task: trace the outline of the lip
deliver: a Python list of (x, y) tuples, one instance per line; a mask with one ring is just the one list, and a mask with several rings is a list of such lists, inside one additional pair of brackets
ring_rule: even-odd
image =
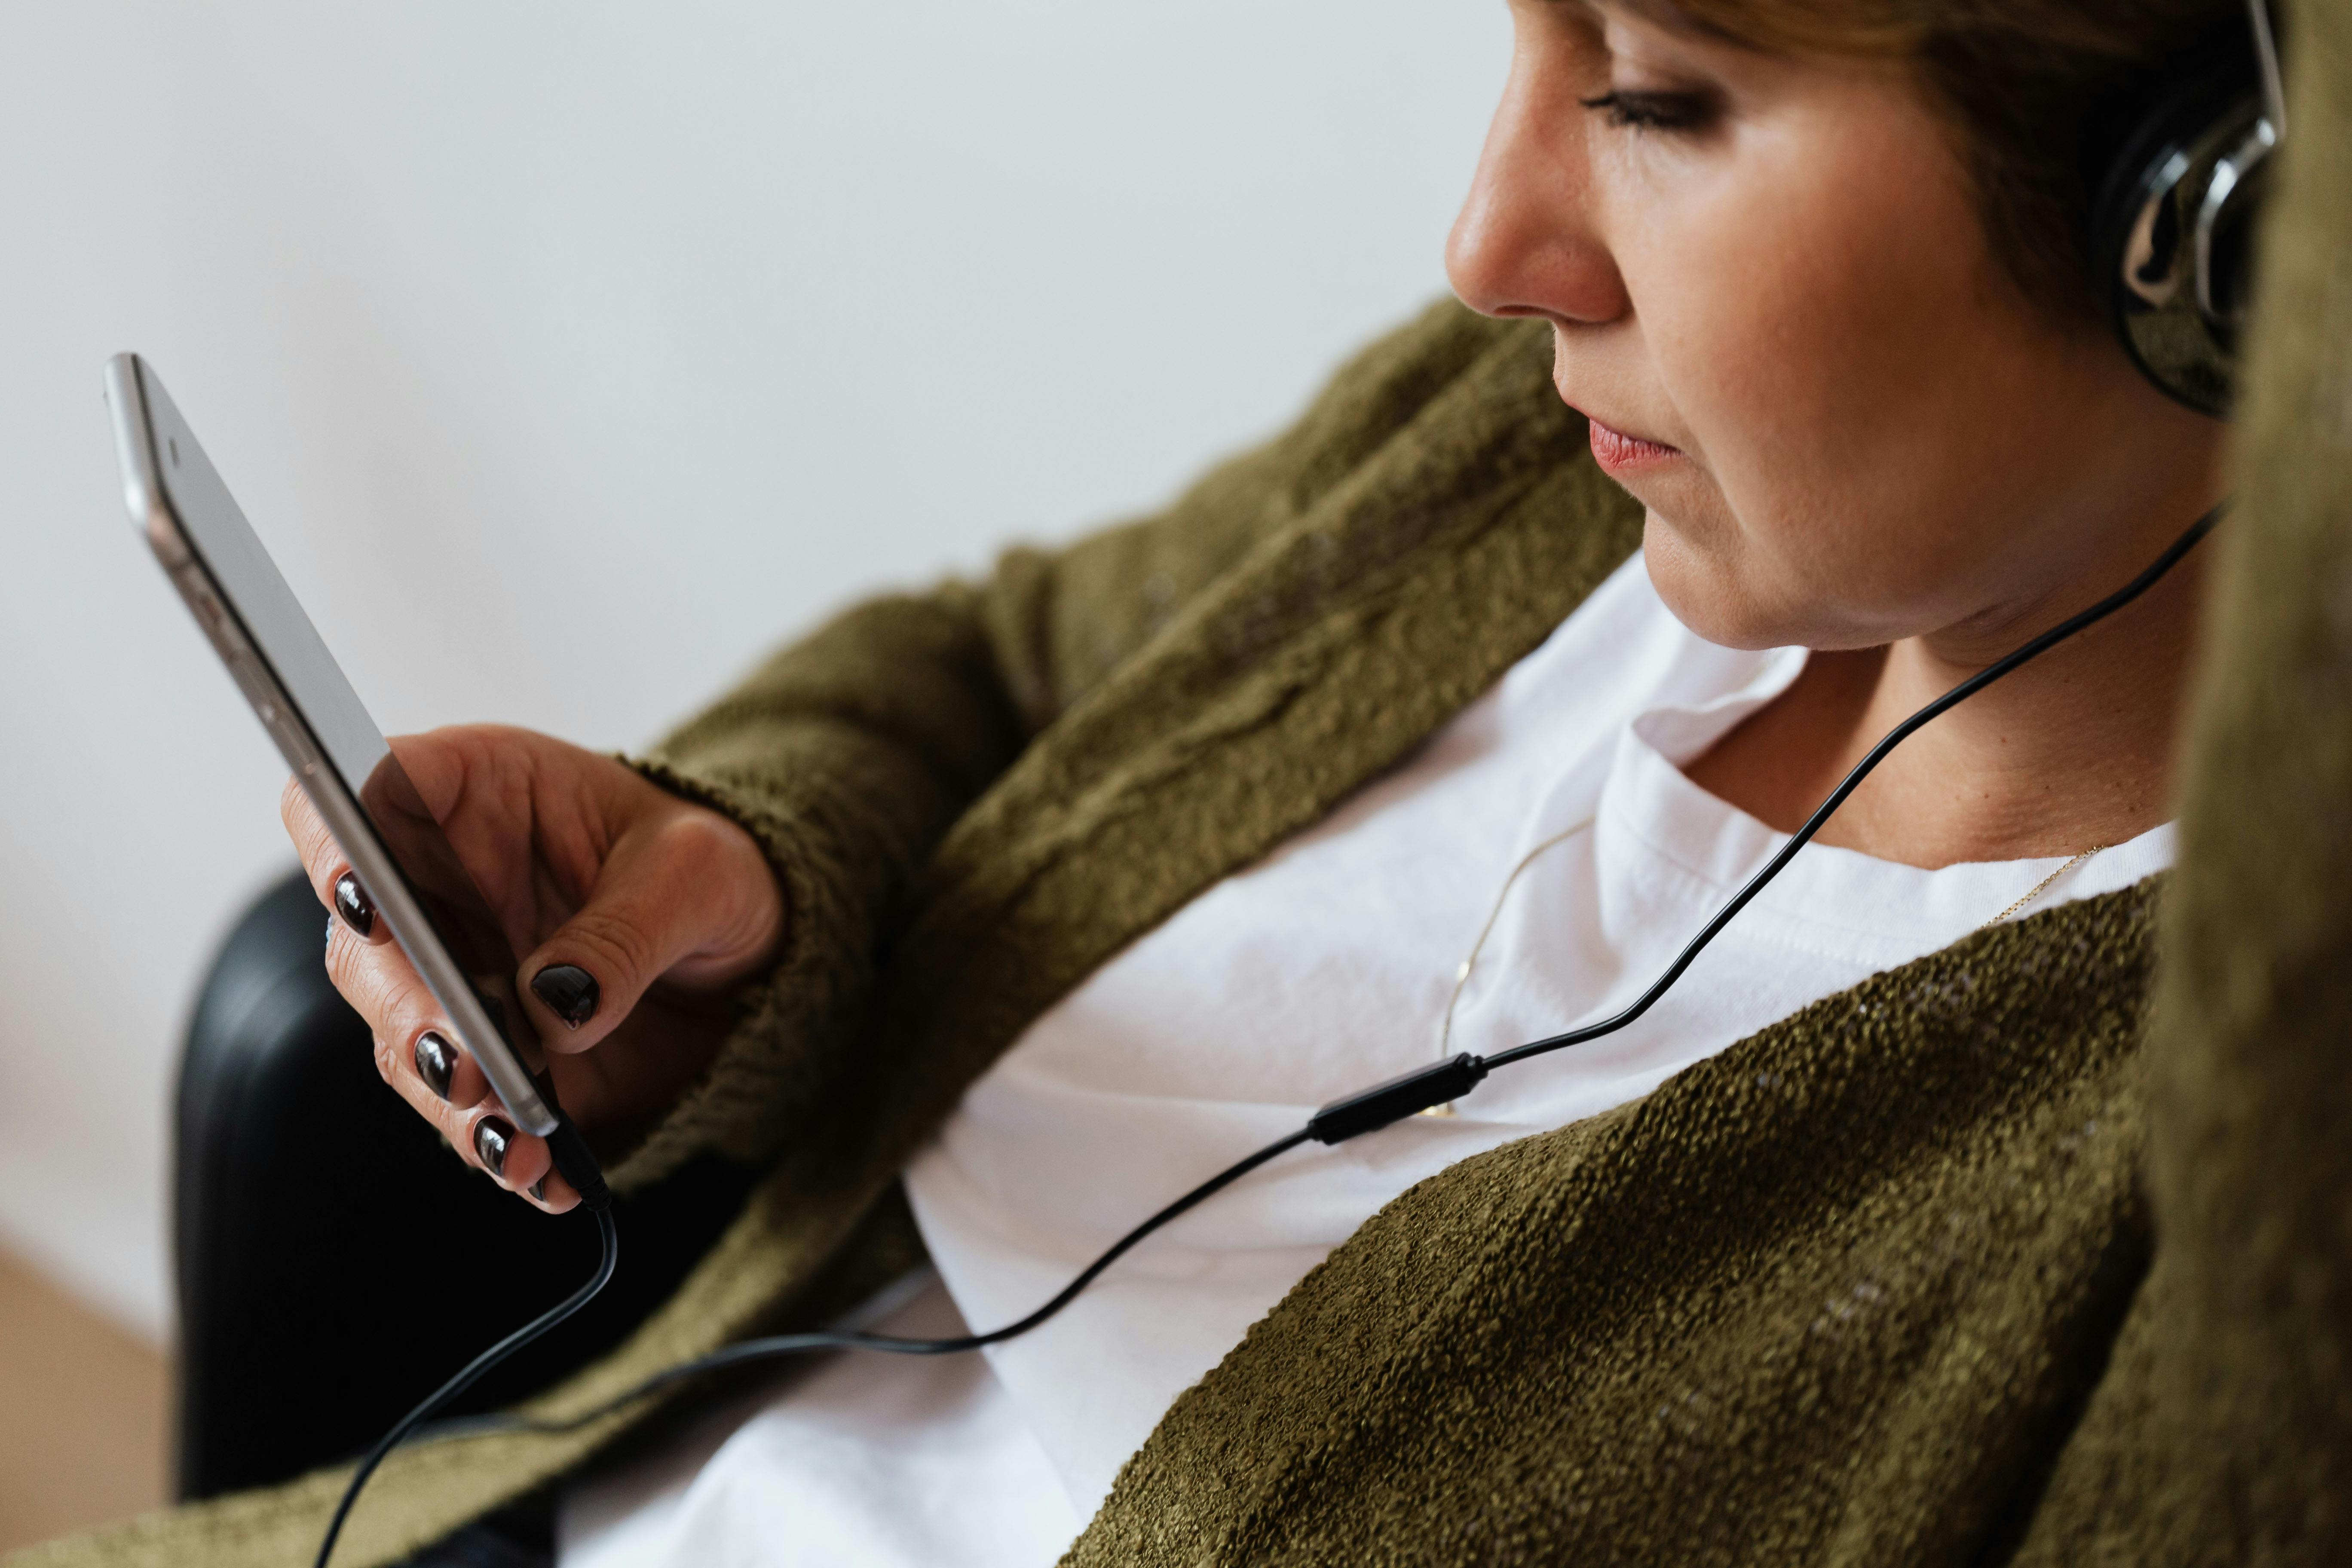
[(1624, 433), (1588, 415), (1590, 444), (1597, 462), (1605, 470), (1612, 474), (1660, 465), (1685, 455), (1676, 447)]

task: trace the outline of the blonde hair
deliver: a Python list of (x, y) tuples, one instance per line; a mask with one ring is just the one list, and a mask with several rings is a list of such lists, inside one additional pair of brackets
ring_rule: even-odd
[(2210, 58), (2243, 51), (2249, 32), (2243, 0), (1621, 0), (1645, 18), (1768, 51), (1863, 57), (1904, 62), (1952, 128), (1959, 155), (1976, 186), (1993, 251), (2028, 297), (2066, 314), (2088, 314), (2095, 301), (2085, 249), (2095, 188), (2134, 123), (2165, 88)]

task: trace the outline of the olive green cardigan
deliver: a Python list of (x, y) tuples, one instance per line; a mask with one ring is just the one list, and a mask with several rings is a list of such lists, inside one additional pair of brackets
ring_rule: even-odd
[[(2298, 14), (2288, 217), (2272, 230), (2245, 506), (2230, 525), (2191, 737), (2182, 861), (2158, 927), (2153, 886), (2061, 908), (1969, 940), (1803, 1010), (1615, 1111), (1465, 1161), (1393, 1202), (1311, 1274), (1162, 1419), (1068, 1557), (1074, 1564), (2352, 1562), (2352, 151), (2345, 16), (2308, 5)], [(781, 656), (662, 746), (646, 766), (753, 828), (790, 891), (793, 939), (711, 1075), (617, 1173), (641, 1184), (711, 1149), (766, 1169), (743, 1215), (672, 1300), (616, 1352), (536, 1402), (561, 1413), (734, 1337), (825, 1317), (917, 1256), (896, 1175), (970, 1083), (1045, 1008), (1128, 942), (1390, 768), (1544, 637), (1637, 542), (1637, 514), (1591, 469), (1580, 426), (1550, 392), (1542, 330), (1486, 322), (1447, 305), (1372, 349), (1280, 440), (1217, 471), (1165, 514), (1053, 554), (1014, 552), (984, 584), (863, 605)], [(381, 1564), (579, 1467), (630, 1424), (619, 1417), (577, 1436), (454, 1442), (396, 1455), (357, 1513), (337, 1562)], [(15, 1563), (306, 1563), (343, 1475), (333, 1471), (31, 1551)]]

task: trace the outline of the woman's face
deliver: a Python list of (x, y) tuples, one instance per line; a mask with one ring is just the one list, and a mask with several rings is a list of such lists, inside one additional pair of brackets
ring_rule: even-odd
[(1515, 0), (1512, 73), (1447, 256), (1454, 286), (1474, 309), (1551, 321), (1559, 395), (1591, 418), (1595, 456), (1648, 510), (1644, 548), (1653, 578), (1673, 610), (1703, 637), (1733, 647), (1863, 647), (1922, 635), (2000, 650), (2018, 623), (2074, 607), (2126, 580), (2211, 500), (2221, 427), (2157, 394), (2092, 322), (2063, 322), (2024, 299), (1995, 258), (1949, 132), (1906, 75), (1885, 64), (1764, 54), (1568, 0)]

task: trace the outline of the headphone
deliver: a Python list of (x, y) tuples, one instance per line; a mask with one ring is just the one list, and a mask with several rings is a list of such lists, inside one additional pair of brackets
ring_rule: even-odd
[(2193, 410), (2226, 418), (2235, 395), (2239, 338), (2251, 285), (2251, 237), (2268, 177), (2268, 158), (2284, 136), (2285, 118), (2278, 54), (2266, 0), (2249, 0), (2252, 51), (2225, 50), (2223, 59), (2176, 82), (2133, 126), (2105, 174), (2093, 208), (2090, 251), (2101, 309), (2126, 353), (2156, 387)]

